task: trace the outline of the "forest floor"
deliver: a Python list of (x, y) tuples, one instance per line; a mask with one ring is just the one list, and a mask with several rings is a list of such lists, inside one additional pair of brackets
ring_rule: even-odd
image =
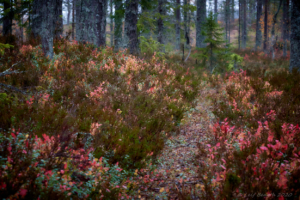
[[(196, 188), (200, 187), (200, 181), (198, 177), (197, 166), (200, 164), (195, 160), (195, 155), (198, 151), (197, 144), (200, 140), (205, 140), (211, 136), (209, 126), (213, 123), (215, 118), (212, 112), (212, 106), (210, 101), (207, 97), (216, 92), (214, 89), (207, 89), (199, 91), (199, 95), (196, 100), (196, 106), (188, 111), (185, 115), (183, 124), (180, 129), (180, 134), (172, 137), (168, 140), (164, 150), (158, 158), (157, 172), (160, 174), (164, 174), (164, 183), (159, 183), (160, 180), (153, 184), (150, 189), (152, 193), (151, 197), (147, 194), (141, 194), (141, 199), (153, 199), (153, 194), (156, 199), (165, 199), (166, 196), (169, 199), (184, 199), (185, 194), (190, 194)], [(167, 196), (162, 195), (163, 192)]]

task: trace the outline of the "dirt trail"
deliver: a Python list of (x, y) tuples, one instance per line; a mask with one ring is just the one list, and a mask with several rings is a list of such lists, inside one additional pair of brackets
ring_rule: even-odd
[[(176, 137), (172, 137), (168, 140), (167, 145), (158, 159), (158, 172), (164, 174), (165, 183), (155, 184), (151, 188), (156, 197), (155, 199), (181, 199), (180, 194), (185, 194), (184, 190), (190, 191), (190, 188), (195, 188), (200, 181), (197, 177), (197, 163), (192, 163), (195, 161), (194, 156), (197, 152), (197, 144), (200, 139), (205, 140), (209, 135), (209, 126), (214, 118), (211, 109), (210, 101), (206, 97), (215, 90), (206, 90), (199, 93), (196, 106), (186, 113), (184, 118), (185, 124), (181, 128), (180, 134)], [(140, 199), (153, 199), (145, 196)], [(165, 191), (165, 197), (163, 194)]]

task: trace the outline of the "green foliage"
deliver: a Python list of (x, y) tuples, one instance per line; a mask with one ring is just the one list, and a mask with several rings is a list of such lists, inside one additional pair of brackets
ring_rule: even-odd
[(223, 72), (231, 70), (235, 67), (236, 68), (238, 64), (242, 62), (242, 57), (236, 54), (231, 53), (231, 49), (229, 45), (224, 46), (223, 34), (224, 31), (216, 21), (212, 12), (210, 12), (208, 17), (204, 23), (202, 27), (204, 28), (202, 33), (205, 37), (204, 43), (208, 46), (198, 49), (201, 51), (191, 56), (202, 60), (202, 66), (204, 67), (209, 66), (209, 71), (214, 72)]
[(224, 50), (221, 45), (224, 45), (223, 34), (223, 30), (216, 21), (212, 12), (210, 12), (208, 17), (202, 26), (203, 30), (201, 34), (205, 36), (204, 44), (205, 43), (209, 44), (205, 47), (203, 48), (199, 48), (203, 51), (201, 55), (201, 56), (203, 60), (203, 65), (206, 65), (207, 60), (209, 60), (209, 68), (212, 73), (214, 69), (213, 65), (215, 65), (215, 60), (219, 59), (218, 58), (218, 54), (219, 56)]
[(148, 40), (146, 37), (142, 36), (139, 37), (140, 43), (140, 49), (142, 54), (146, 54), (151, 56), (155, 54), (160, 57), (162, 57), (165, 55), (162, 51), (161, 53), (161, 49), (163, 49), (164, 45), (160, 44), (159, 42), (155, 40), (151, 37)]
[(5, 49), (9, 49), (15, 47), (13, 45), (0, 43), (0, 54), (3, 55), (4, 55)]
[(240, 55), (233, 53), (232, 52), (229, 56), (228, 63), (228, 71), (233, 69), (237, 68), (237, 65), (243, 62), (243, 57), (240, 56)]

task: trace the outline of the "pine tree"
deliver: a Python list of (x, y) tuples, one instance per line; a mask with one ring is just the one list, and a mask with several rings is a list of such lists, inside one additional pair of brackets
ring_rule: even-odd
[(216, 63), (218, 55), (220, 55), (225, 51), (223, 47), (224, 43), (224, 39), (223, 41), (224, 35), (224, 30), (219, 25), (216, 21), (212, 12), (210, 12), (208, 17), (202, 26), (203, 31), (202, 33), (205, 37), (204, 43), (209, 44), (205, 47), (199, 49), (203, 51), (204, 52), (200, 55), (203, 59), (203, 65), (206, 65), (207, 61), (208, 58), (209, 60), (209, 68), (211, 72), (213, 72), (215, 67), (212, 66)]

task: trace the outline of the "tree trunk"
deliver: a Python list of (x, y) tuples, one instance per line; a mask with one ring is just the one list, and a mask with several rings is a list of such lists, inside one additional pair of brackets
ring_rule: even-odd
[(298, 0), (292, 0), (291, 19), (291, 48), (290, 67), (290, 71), (292, 71), (295, 67), (300, 73), (300, 1)]
[(72, 37), (74, 41), (75, 39), (75, 8), (76, 0), (73, 0), (72, 5)]
[(10, 18), (11, 16), (10, 3), (9, 3), (6, 1), (4, 1), (3, 4), (4, 8), (3, 6), (4, 11), (8, 14), (4, 15), (3, 20), (3, 27), (2, 31), (4, 36), (8, 35), (12, 33), (12, 26)]
[(239, 23), (238, 38), (238, 44), (239, 48), (238, 46), (239, 50), (241, 46), (241, 0), (239, 0)]
[(234, 22), (235, 16), (235, 9), (234, 8), (235, 4), (235, 0), (232, 0), (231, 3), (231, 22), (235, 23)]
[(277, 20), (277, 16), (280, 10), (282, 3), (283, 0), (280, 0), (280, 3), (278, 9), (273, 18), (273, 22), (271, 34), (272, 36), (271, 43), (272, 59), (276, 58), (275, 57), (275, 27)]
[(126, 36), (128, 40), (128, 46), (131, 54), (137, 54), (138, 52), (138, 36), (137, 29), (138, 11), (138, 0), (126, 0), (125, 11), (125, 30)]
[(123, 5), (122, 0), (115, 0), (115, 26), (114, 35), (115, 45), (114, 49), (117, 51), (118, 51), (122, 44), (122, 20), (124, 16), (123, 7)]
[(159, 15), (157, 23), (158, 25), (158, 36), (157, 38), (159, 43), (161, 44), (165, 44), (164, 37), (164, 26), (163, 17), (166, 13), (165, 12), (165, 0), (158, 0), (158, 11)]
[[(107, 5), (108, 4), (107, 0), (95, 0), (94, 6), (95, 4), (97, 7), (96, 11), (95, 9), (95, 14), (96, 18), (95, 19), (96, 25), (96, 29), (95, 31), (96, 35), (96, 39), (95, 44), (97, 44), (99, 46), (105, 46), (106, 44), (106, 23)], [(93, 6), (93, 5), (94, 4), (90, 5)], [(91, 24), (93, 24), (92, 22)]]
[(176, 6), (175, 13), (176, 23), (175, 27), (176, 31), (175, 29), (176, 35), (176, 49), (179, 50), (180, 50), (180, 24), (181, 20), (180, 5), (180, 0), (176, 0)]
[(32, 5), (31, 22), (31, 29), (32, 37), (36, 39), (40, 39), (39, 36), (40, 36), (42, 21), (42, 9), (41, 9), (43, 5), (42, 6), (43, 2), (42, 0), (34, 0)]
[(204, 42), (205, 38), (202, 34), (202, 25), (205, 21), (206, 17), (206, 0), (197, 0), (197, 15), (196, 32), (196, 47), (201, 48), (205, 47), (205, 46)]
[(41, 23), (41, 31), (39, 32), (42, 43), (42, 48), (45, 55), (45, 56), (50, 58), (51, 60), (53, 57), (53, 43), (54, 29), (54, 25), (53, 21), (54, 21), (55, 8), (56, 6), (54, 1), (50, 0), (35, 0), (38, 1), (40, 11)]
[(284, 0), (283, 5), (283, 28), (282, 30), (283, 34), (282, 32), (283, 38), (283, 57), (286, 57), (287, 55), (287, 48), (288, 32), (289, 17), (288, 14), (288, 4), (289, 0)]
[(230, 23), (230, 14), (229, 10), (230, 6), (230, 0), (226, 0), (225, 3), (225, 38), (226, 44), (230, 43), (230, 37), (229, 39), (230, 29), (229, 30)]
[(256, 43), (255, 48), (256, 52), (261, 46), (262, 40), (262, 34), (260, 20), (262, 13), (262, 0), (257, 0), (257, 9), (256, 26)]
[(265, 12), (264, 16), (265, 14), (264, 21), (264, 48), (263, 48), (266, 53), (267, 51), (268, 35), (268, 0), (265, 0), (264, 7), (265, 5)]
[(53, 18), (54, 28), (54, 34), (55, 38), (60, 38), (58, 37), (62, 36), (63, 32), (63, 26), (62, 9), (62, 0), (54, 0), (54, 14)]
[(184, 17), (183, 15), (184, 19), (184, 33), (186, 41), (186, 45), (189, 45), (189, 34), (188, 27), (189, 29), (188, 14), (189, 10), (187, 9), (189, 5), (188, 0), (184, 0), (184, 8), (183, 13)]
[(242, 44), (244, 50), (246, 48), (247, 32), (247, 11), (246, 0), (243, 0), (243, 10), (244, 14), (243, 21), (243, 29)]
[(112, 48), (114, 40), (113, 35), (114, 35), (113, 32), (114, 31), (113, 28), (114, 28), (113, 25), (113, 0), (110, 0), (110, 45)]
[(94, 44), (98, 46), (105, 46), (106, 42), (106, 20), (107, 0), (77, 0), (76, 3), (76, 37), (77, 41), (84, 42), (84, 43), (88, 42)]
[(71, 9), (71, 4), (70, 0), (67, 0), (67, 25), (71, 24), (70, 23), (70, 19)]
[(214, 0), (214, 12), (216, 21), (218, 21), (218, 0)]

